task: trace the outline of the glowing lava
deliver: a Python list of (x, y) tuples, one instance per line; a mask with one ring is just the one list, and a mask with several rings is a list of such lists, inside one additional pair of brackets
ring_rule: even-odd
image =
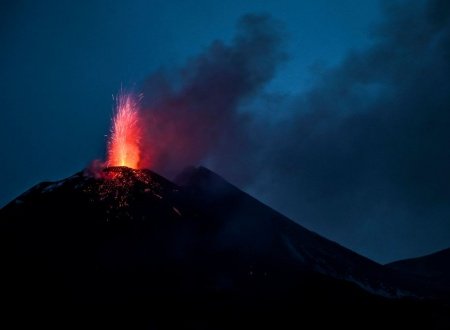
[(113, 119), (110, 138), (108, 144), (108, 149), (107, 166), (125, 166), (130, 168), (137, 169), (140, 161), (140, 142), (142, 135), (142, 131), (138, 106), (138, 102), (134, 96), (130, 94), (122, 93), (117, 98), (116, 111)]

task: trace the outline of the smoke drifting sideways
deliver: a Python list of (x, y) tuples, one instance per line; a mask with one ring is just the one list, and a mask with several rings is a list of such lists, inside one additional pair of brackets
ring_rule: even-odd
[[(266, 103), (268, 93), (264, 88), (286, 57), (282, 47), (284, 35), (277, 22), (266, 16), (247, 15), (239, 23), (237, 33), (230, 45), (216, 40), (203, 54), (191, 60), (181, 69), (154, 73), (143, 84), (143, 115), (146, 127), (140, 168), (148, 166), (168, 177), (173, 177), (185, 166), (203, 164), (304, 225), (363, 254), (381, 262), (428, 253), (450, 246), (450, 206), (450, 111), (450, 4), (446, 0), (384, 2), (383, 18), (373, 30), (371, 44), (364, 49), (352, 51), (339, 64), (316, 73), (315, 82), (309, 90), (282, 97), (275, 107)], [(247, 101), (262, 107), (252, 112), (241, 111)]]
[(310, 90), (298, 93), (283, 111), (289, 113), (286, 120), (278, 125), (278, 130), (268, 134), (266, 162), (261, 163), (257, 184), (253, 189), (257, 196), (308, 227), (356, 251), (381, 262), (427, 254), (450, 246), (450, 137), (450, 2), (438, 0), (384, 2), (382, 20), (371, 31), (372, 44), (363, 49), (351, 51), (339, 64), (316, 74), (316, 81)]
[(205, 52), (197, 57), (189, 60), (185, 67), (169, 72), (159, 71), (150, 76), (143, 85), (142, 115), (146, 128), (141, 143), (141, 160), (139, 166), (151, 168), (168, 177), (172, 177), (180, 172), (184, 167), (203, 163), (209, 158), (219, 155), (224, 160), (229, 155), (228, 164), (222, 164), (234, 167), (239, 166), (235, 156), (249, 152), (251, 142), (250, 117), (239, 110), (239, 105), (245, 100), (255, 96), (274, 75), (278, 65), (286, 58), (281, 48), (282, 36), (280, 25), (268, 16), (260, 15), (246, 15), (239, 21), (236, 34), (230, 45), (219, 41), (213, 42)]

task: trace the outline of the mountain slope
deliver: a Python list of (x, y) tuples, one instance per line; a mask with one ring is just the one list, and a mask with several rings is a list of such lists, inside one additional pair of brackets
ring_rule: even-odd
[[(406, 277), (367, 259), (302, 227), (246, 194), (205, 168), (191, 168), (182, 173), (173, 183), (150, 171), (113, 167), (95, 173), (81, 172), (59, 182), (38, 184), (0, 210), (0, 255), (3, 267), (3, 280), (0, 284), (2, 302), (16, 311), (30, 311), (42, 308), (49, 310), (74, 305), (94, 308), (97, 320), (114, 326), (119, 315), (133, 315), (133, 323), (146, 328), (160, 328), (178, 326), (186, 328), (229, 328), (237, 324), (250, 326), (271, 324), (275, 327), (290, 327), (301, 310), (303, 320), (313, 319), (317, 325), (342, 325), (353, 328), (360, 327), (351, 315), (356, 311), (380, 326), (391, 319), (400, 324), (422, 324), (429, 328), (442, 306), (402, 296), (422, 296), (422, 291)], [(105, 305), (110, 312), (106, 318), (97, 314)], [(163, 316), (168, 313), (177, 316), (168, 319)]]
[(189, 203), (208, 211), (209, 215), (220, 221), (223, 225), (222, 231), (216, 241), (246, 243), (242, 250), (251, 251), (259, 251), (266, 249), (265, 256), (276, 252), (276, 258), (283, 256), (287, 262), (301, 266), (306, 269), (349, 281), (371, 292), (386, 296), (395, 297), (412, 294), (406, 291), (399, 290), (399, 285), (394, 285), (393, 280), (385, 269), (378, 264), (314, 233), (295, 223), (227, 182), (216, 174), (203, 167), (187, 169), (177, 177), (175, 181), (189, 192)]
[(412, 275), (420, 281), (424, 283), (424, 285), (446, 293), (447, 296), (450, 296), (450, 249), (446, 249), (432, 254), (416, 258), (401, 260), (386, 265), (391, 268)]

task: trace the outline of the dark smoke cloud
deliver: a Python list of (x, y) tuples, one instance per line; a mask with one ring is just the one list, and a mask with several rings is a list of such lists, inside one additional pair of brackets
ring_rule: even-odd
[[(306, 226), (366, 255), (380, 261), (417, 255), (450, 246), (450, 46), (450, 4), (447, 0), (417, 1), (384, 2), (384, 20), (373, 30), (373, 42), (366, 50), (352, 52), (338, 65), (318, 73), (312, 89), (292, 97), (268, 105), (263, 86), (273, 77), (278, 64), (285, 58), (280, 48), (281, 36), (276, 24), (265, 16), (247, 16), (241, 21), (239, 31), (231, 46), (216, 41), (203, 55), (190, 61), (184, 69), (172, 74), (158, 73), (149, 78), (144, 88), (144, 101), (149, 127), (148, 142), (155, 152), (148, 156), (154, 168), (170, 176), (186, 165), (203, 163)], [(249, 100), (260, 100), (256, 104), (266, 104), (258, 111), (269, 115), (241, 111), (241, 106)], [(278, 116), (270, 112), (271, 106), (284, 115)]]
[(158, 72), (147, 79), (143, 88), (145, 116), (148, 128), (144, 143), (146, 153), (141, 165), (150, 167), (168, 176), (173, 176), (186, 166), (200, 163), (214, 153), (222, 154), (233, 151), (230, 147), (242, 150), (249, 145), (246, 127), (250, 118), (238, 110), (241, 103), (258, 92), (273, 76), (278, 65), (284, 58), (284, 54), (280, 50), (281, 36), (276, 22), (266, 16), (247, 15), (238, 23), (238, 31), (232, 43), (228, 45), (220, 41), (215, 41), (203, 54), (189, 61), (185, 67), (175, 72)]
[(450, 3), (446, 1), (410, 1), (400, 3), (386, 2), (384, 8), (385, 20), (374, 31), (372, 45), (367, 49), (349, 54), (341, 64), (320, 74), (315, 85), (309, 92), (300, 95), (290, 110), (293, 114), (279, 134), (275, 133), (265, 174), (271, 180), (257, 188), (271, 191), (265, 196), (271, 203), (312, 228), (378, 260), (384, 260), (417, 255), (450, 246), (450, 134)]

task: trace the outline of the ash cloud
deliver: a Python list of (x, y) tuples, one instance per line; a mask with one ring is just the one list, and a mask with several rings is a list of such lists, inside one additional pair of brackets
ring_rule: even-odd
[[(277, 114), (269, 112), (265, 88), (285, 56), (281, 48), (282, 35), (276, 23), (266, 16), (246, 16), (240, 23), (238, 33), (231, 45), (217, 41), (204, 53), (177, 72), (153, 74), (143, 87), (145, 115), (148, 123), (148, 150), (154, 150), (146, 160), (154, 169), (171, 177), (185, 166), (203, 163), (235, 183), (306, 226), (378, 261), (385, 261), (427, 253), (450, 245), (448, 234), (450, 227), (450, 67), (450, 3), (444, 0), (424, 1), (407, 1), (383, 2), (383, 20), (373, 29), (371, 45), (365, 49), (351, 52), (336, 66), (317, 73), (313, 87), (294, 96), (287, 96), (275, 104)], [(250, 101), (262, 105), (258, 112), (242, 112), (241, 106)]]
[(213, 154), (224, 154), (238, 150), (242, 151), (248, 148), (250, 143), (247, 126), (251, 118), (239, 111), (239, 105), (247, 99), (255, 96), (274, 75), (277, 67), (283, 60), (285, 56), (281, 49), (282, 35), (277, 22), (265, 15), (246, 15), (239, 21), (237, 33), (230, 45), (217, 40), (202, 54), (190, 60), (184, 67), (177, 71), (166, 72), (160, 71), (147, 78), (143, 88), (143, 111), (148, 130), (143, 142), (145, 151), (141, 165), (151, 167), (163, 174), (171, 177), (179, 172), (186, 166), (200, 163)]
[(271, 191), (264, 197), (273, 205), (315, 230), (379, 261), (388, 261), (398, 258), (415, 256), (450, 246), (449, 232), (450, 227), (450, 90), (450, 5), (447, 1), (384, 2), (383, 12), (385, 19), (373, 30), (373, 43), (368, 49), (348, 54), (341, 64), (322, 72), (313, 88), (306, 93), (299, 94), (289, 110), (292, 114), (279, 132), (274, 132), (271, 141), (271, 154), (262, 177), (268, 177), (267, 183), (255, 187), (255, 191)]

